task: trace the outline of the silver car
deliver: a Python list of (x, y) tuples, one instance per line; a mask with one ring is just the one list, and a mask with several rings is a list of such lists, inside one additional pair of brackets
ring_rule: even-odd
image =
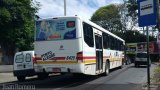
[[(136, 53), (135, 61), (134, 64), (135, 62), (135, 67), (139, 66), (140, 65), (147, 65), (147, 52), (139, 52), (141, 53)], [(151, 63), (151, 61), (149, 57), (149, 66)]]

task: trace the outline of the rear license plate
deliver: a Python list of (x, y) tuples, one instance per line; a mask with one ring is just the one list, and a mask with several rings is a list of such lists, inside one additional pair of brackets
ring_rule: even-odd
[(23, 69), (24, 68), (22, 64), (18, 64), (17, 67), (19, 69)]
[(59, 68), (53, 68), (52, 71), (55, 72), (61, 72), (61, 69)]

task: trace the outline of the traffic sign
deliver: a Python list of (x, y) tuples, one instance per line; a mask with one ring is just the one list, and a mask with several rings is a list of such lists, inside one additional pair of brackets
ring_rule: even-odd
[(157, 21), (156, 5), (156, 0), (138, 0), (138, 18), (139, 26), (142, 27), (152, 25), (156, 25)]

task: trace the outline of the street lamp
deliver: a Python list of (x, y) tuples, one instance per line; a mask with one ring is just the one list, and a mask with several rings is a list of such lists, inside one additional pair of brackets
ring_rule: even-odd
[(66, 16), (66, 0), (64, 0), (64, 16)]

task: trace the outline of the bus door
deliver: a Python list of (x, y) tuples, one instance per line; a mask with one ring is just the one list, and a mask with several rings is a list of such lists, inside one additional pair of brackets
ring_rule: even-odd
[(95, 38), (96, 50), (96, 71), (102, 70), (103, 64), (103, 55), (102, 42), (102, 35), (95, 34)]

